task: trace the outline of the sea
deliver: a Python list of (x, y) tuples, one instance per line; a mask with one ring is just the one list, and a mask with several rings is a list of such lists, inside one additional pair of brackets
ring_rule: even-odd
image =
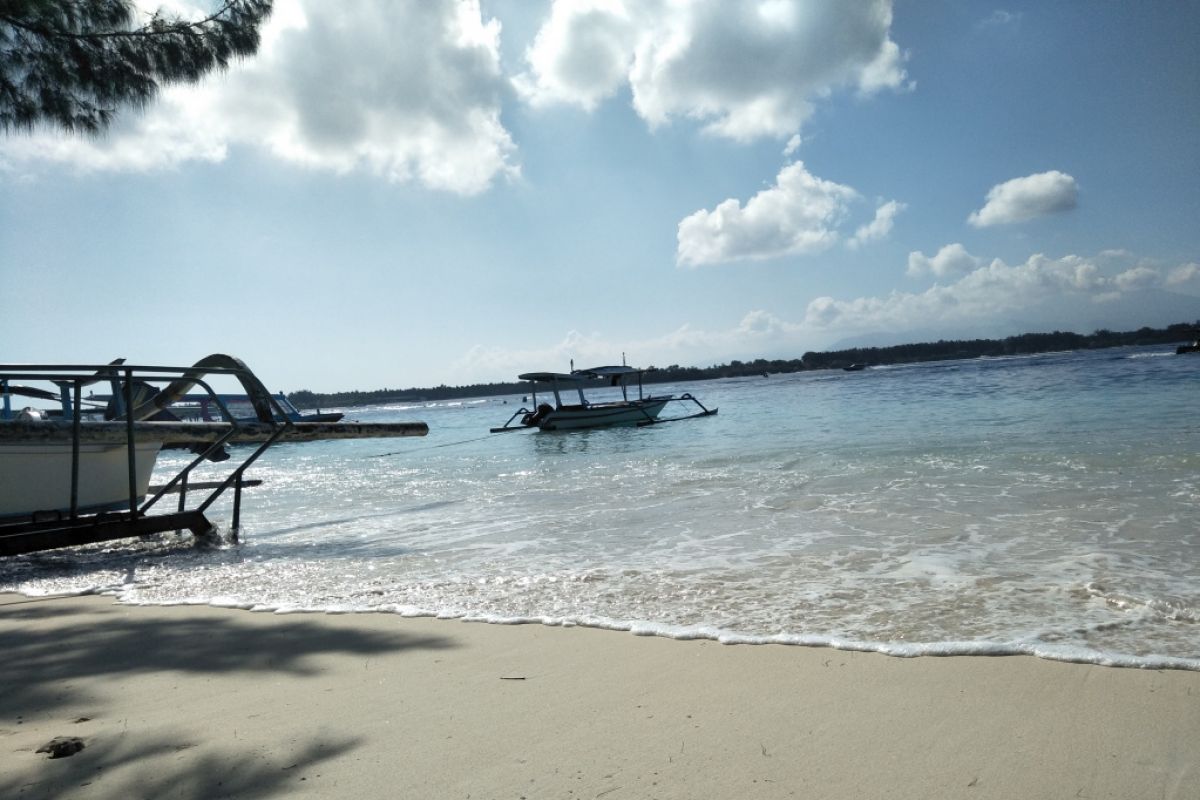
[[(0, 590), (32, 595), (101, 593), (131, 604), (206, 604), (265, 612), (379, 612), (489, 623), (596, 627), (664, 637), (876, 651), (896, 656), (1028, 654), (1048, 659), (1130, 667), (1200, 669), (1200, 358), (1154, 346), (768, 375), (653, 386), (655, 392), (691, 393), (718, 415), (647, 427), (564, 432), (488, 433), (522, 407), (521, 395), (347, 409), (349, 420), (428, 422), (428, 437), (277, 444), (247, 472), (264, 483), (244, 492), (239, 542), (202, 547), (174, 534), (0, 560)], [(167, 452), (158, 461), (160, 481), (186, 463), (186, 454)], [(209, 514), (228, 533), (232, 505), (223, 498)]]

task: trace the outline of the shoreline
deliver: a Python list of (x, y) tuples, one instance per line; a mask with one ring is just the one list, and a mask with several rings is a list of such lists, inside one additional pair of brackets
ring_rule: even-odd
[[(263, 797), (296, 795), (382, 797), (1037, 797), (1186, 797), (1200, 781), (1200, 674), (1183, 670), (1125, 669), (1015, 656), (892, 657), (876, 653), (797, 646), (726, 646), (710, 640), (681, 640), (573, 626), (493, 625), (382, 613), (254, 613), (205, 605), (132, 606), (98, 595), (41, 598), (0, 594), (0, 673), (7, 691), (0, 695), (0, 797)], [(52, 760), (32, 752), (56, 736), (79, 736), (87, 746), (75, 756)]]
[(966, 640), (948, 640), (925, 642), (857, 640), (831, 634), (782, 634), (758, 635), (708, 626), (686, 627), (643, 621), (616, 621), (594, 618), (582, 621), (573, 618), (527, 617), (491, 617), (472, 614), (444, 614), (391, 605), (354, 607), (341, 605), (327, 607), (236, 603), (217, 597), (201, 600), (145, 602), (126, 600), (121, 591), (88, 589), (75, 593), (28, 596), (13, 590), (0, 590), (0, 601), (8, 595), (33, 600), (49, 600), (88, 597), (106, 598), (119, 605), (142, 608), (207, 607), (215, 609), (281, 616), (300, 615), (336, 616), (382, 614), (404, 619), (467, 623), (507, 627), (533, 625), (551, 628), (576, 628), (685, 642), (704, 641), (727, 646), (780, 646), (875, 654), (891, 658), (910, 659), (956, 657), (1028, 657), (1058, 663), (1085, 665), (1119, 669), (1187, 671), (1200, 673), (1200, 658), (1155, 654), (1141, 655), (1045, 642)]

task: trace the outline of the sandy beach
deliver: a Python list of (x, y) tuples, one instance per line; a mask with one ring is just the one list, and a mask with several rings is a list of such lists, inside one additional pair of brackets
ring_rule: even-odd
[[(678, 641), (590, 629), (488, 625), (387, 615), (265, 614), (200, 606), (130, 607), (101, 596), (39, 599), (0, 594), (0, 798), (190, 798), (303, 796), (373, 798), (930, 798), (1196, 798), (1200, 791), (1200, 672), (1122, 669), (1050, 662), (1028, 657), (962, 657), (902, 659), (874, 654), (789, 646), (727, 646), (709, 641)], [(55, 737), (80, 737), (86, 747), (71, 757), (52, 759), (34, 751)]]

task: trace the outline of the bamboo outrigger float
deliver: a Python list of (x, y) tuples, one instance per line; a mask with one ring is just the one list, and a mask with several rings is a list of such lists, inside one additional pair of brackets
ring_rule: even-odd
[[(135, 366), (118, 361), (103, 365), (0, 365), (0, 556), (184, 529), (201, 538), (215, 529), (204, 514), (225, 491), (233, 488), (232, 539), (237, 540), (242, 488), (259, 482), (246, 480), (245, 472), (272, 444), (283, 441), (414, 436), (425, 436), (429, 429), (423, 422), (366, 424), (294, 421), (241, 360), (220, 354), (207, 357), (191, 367)], [(195, 508), (187, 509), (190, 473), (205, 460), (222, 461), (229, 458), (225, 445), (256, 444), (221, 481), (190, 484), (193, 493), (204, 493)], [(172, 417), (169, 408), (198, 386), (222, 412), (223, 422), (182, 422)], [(254, 409), (255, 421), (237, 420), (210, 385), (211, 378), (237, 379)], [(148, 481), (161, 448), (187, 448), (197, 455), (163, 485), (151, 487)], [(112, 394), (105, 409), (88, 408), (81, 389), (98, 381), (113, 384)], [(60, 409), (26, 409), (14, 412), (12, 399), (18, 397), (57, 401)], [(149, 514), (166, 494), (179, 494), (176, 511)], [(57, 386), (57, 393), (25, 382)]]

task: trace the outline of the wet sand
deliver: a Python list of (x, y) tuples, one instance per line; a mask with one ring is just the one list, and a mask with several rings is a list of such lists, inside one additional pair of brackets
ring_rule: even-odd
[[(0, 594), (0, 798), (217, 798), (221, 797), (486, 798), (1196, 798), (1200, 792), (1200, 673), (1107, 668), (1018, 657), (898, 658), (828, 649), (778, 646), (727, 646), (708, 641), (677, 641), (590, 629), (486, 625), (385, 615), (264, 614), (199, 606), (128, 607), (101, 597), (39, 599)], [(53, 760), (34, 751), (55, 737), (80, 737), (84, 750)]]

